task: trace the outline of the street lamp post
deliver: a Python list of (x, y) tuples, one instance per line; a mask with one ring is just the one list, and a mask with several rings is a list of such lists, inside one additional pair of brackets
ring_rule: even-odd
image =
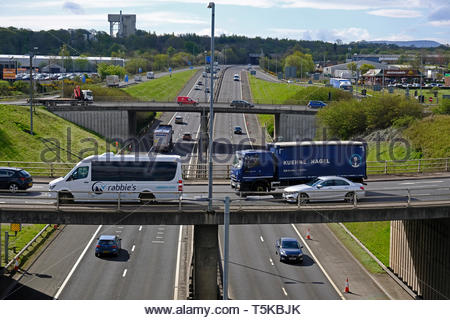
[(34, 46), (33, 51), (30, 52), (30, 134), (33, 135), (33, 75), (32, 68), (33, 70), (32, 62), (34, 55), (35, 57), (35, 51), (39, 48)]
[(214, 29), (215, 7), (215, 2), (210, 2), (207, 8), (212, 9), (211, 24), (211, 49), (210, 72), (211, 77), (210, 84), (210, 103), (209, 126), (209, 135), (208, 158), (209, 163), (208, 166), (208, 212), (212, 212), (212, 198), (213, 188), (212, 163), (213, 133), (214, 114), (213, 111), (213, 94), (214, 90), (213, 85), (214, 78), (213, 74), (214, 70)]

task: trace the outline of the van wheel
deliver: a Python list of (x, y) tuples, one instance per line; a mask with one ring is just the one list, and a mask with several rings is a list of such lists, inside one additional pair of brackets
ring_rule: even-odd
[(73, 195), (69, 192), (59, 192), (59, 203), (62, 204), (66, 204), (73, 203)]
[(349, 193), (345, 194), (344, 199), (345, 202), (352, 203), (354, 198), (354, 192), (347, 192)]
[(15, 183), (11, 183), (9, 186), (9, 191), (12, 193), (16, 193), (19, 189), (18, 185)]
[(144, 192), (139, 195), (140, 202), (143, 204), (154, 203), (155, 201), (156, 203), (154, 194), (150, 192)]

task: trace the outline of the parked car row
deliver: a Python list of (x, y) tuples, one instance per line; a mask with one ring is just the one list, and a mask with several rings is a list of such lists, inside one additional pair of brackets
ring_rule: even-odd
[[(83, 77), (81, 76), (86, 75), (90, 78), (98, 76), (98, 74), (96, 73), (33, 73), (32, 75), (34, 80), (41, 81), (59, 80), (63, 80), (67, 79), (72, 80), (76, 78), (77, 77)], [(29, 72), (25, 72), (27, 73), (18, 73), (15, 80), (29, 80), (30, 76)]]

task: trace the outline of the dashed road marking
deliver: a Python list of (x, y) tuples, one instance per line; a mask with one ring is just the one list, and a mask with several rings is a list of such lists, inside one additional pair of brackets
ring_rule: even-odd
[(287, 295), (288, 297), (288, 294), (285, 289), (286, 288), (282, 287), (282, 290), (286, 297)]
[(140, 226), (138, 230), (139, 231), (141, 231), (142, 230), (142, 226)]
[(165, 237), (160, 236), (156, 236), (156, 239), (163, 239)]
[(153, 240), (152, 243), (162, 244), (165, 242), (163, 241), (157, 240)]
[(272, 266), (274, 266), (274, 263), (272, 259), (270, 257), (269, 260)]
[(133, 253), (135, 249), (135, 245), (133, 245), (131, 250)]
[(125, 277), (127, 272), (127, 270), (126, 268), (123, 272), (122, 278), (123, 277)]
[(260, 236), (261, 243), (262, 242), (264, 242), (264, 240), (262, 236)]

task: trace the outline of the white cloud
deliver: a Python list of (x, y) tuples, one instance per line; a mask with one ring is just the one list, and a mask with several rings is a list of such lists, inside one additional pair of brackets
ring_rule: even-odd
[(367, 12), (368, 14), (378, 16), (393, 18), (415, 18), (420, 17), (422, 16), (421, 12), (413, 10), (409, 10), (391, 9), (381, 9), (379, 10), (371, 11)]
[(450, 20), (445, 20), (447, 21), (433, 21), (429, 22), (429, 24), (435, 27), (445, 27), (450, 26)]
[(279, 38), (285, 38), (299, 40), (320, 40), (329, 42), (333, 42), (337, 39), (341, 39), (344, 43), (353, 42), (351, 41), (370, 40), (370, 35), (368, 30), (360, 28), (352, 27), (351, 28), (337, 29), (324, 29), (318, 30), (282, 28), (272, 28), (268, 30), (271, 34), (271, 36)]

